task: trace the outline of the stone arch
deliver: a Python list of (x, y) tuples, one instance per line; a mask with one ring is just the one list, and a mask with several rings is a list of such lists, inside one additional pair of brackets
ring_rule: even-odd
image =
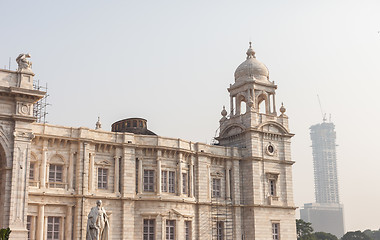
[(274, 121), (269, 121), (264, 123), (263, 123), (258, 126), (258, 130), (259, 129), (263, 130), (264, 127), (268, 125), (271, 125), (277, 128), (282, 132), (280, 133), (286, 134), (290, 134), (288, 130), (282, 125)]
[[(246, 110), (247, 106), (246, 108), (247, 101), (247, 98), (244, 93), (239, 93), (236, 97), (236, 105), (235, 110), (236, 108), (236, 113), (237, 115), (244, 114), (246, 113), (247, 109)], [(242, 103), (245, 103), (243, 104), (245, 108), (242, 108)]]
[[(256, 103), (257, 103), (256, 107), (260, 113), (269, 113), (269, 106), (268, 95), (267, 93), (262, 91), (257, 97), (257, 99)], [(262, 108), (265, 107), (265, 109)], [(264, 101), (264, 103), (262, 102)], [(262, 104), (263, 103), (263, 106)]]
[(53, 163), (65, 165), (66, 161), (65, 163), (65, 158), (60, 154), (55, 154), (49, 159), (49, 163)]
[(10, 154), (5, 149), (10, 149), (4, 147), (4, 140), (1, 135), (0, 138), (0, 207), (3, 211), (3, 212), (0, 216), (0, 228), (3, 228), (8, 227), (9, 221), (8, 223), (9, 215), (10, 195), (12, 171), (11, 164)]
[[(244, 126), (240, 124), (233, 124), (229, 126), (223, 130), (220, 134), (220, 136), (225, 137), (223, 136), (231, 135), (235, 135), (240, 133), (244, 131)], [(230, 134), (228, 133), (233, 132), (233, 134)]]

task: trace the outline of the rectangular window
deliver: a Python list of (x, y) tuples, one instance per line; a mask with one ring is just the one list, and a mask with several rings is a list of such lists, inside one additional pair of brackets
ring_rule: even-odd
[(98, 168), (98, 189), (108, 189), (108, 169), (102, 168)]
[(166, 240), (175, 240), (175, 220), (166, 220)]
[(216, 198), (221, 197), (221, 179), (213, 178), (212, 181), (212, 197)]
[(188, 192), (188, 178), (187, 173), (182, 173), (182, 192), (183, 194), (187, 194)]
[(29, 178), (30, 180), (34, 180), (34, 170), (35, 164), (36, 163), (32, 162), (30, 164)]
[(270, 186), (270, 195), (272, 196), (276, 196), (276, 180), (272, 179), (269, 180)]
[(58, 217), (48, 217), (47, 230), (47, 240), (58, 240), (60, 239), (59, 234), (60, 236), (60, 218)]
[(154, 192), (154, 170), (144, 170), (144, 191), (149, 192)]
[(169, 172), (165, 171), (162, 171), (161, 182), (161, 191), (163, 192), (167, 192), (168, 190), (167, 181), (168, 177), (167, 179), (167, 173)]
[(55, 188), (61, 188), (63, 187), (62, 180), (62, 169), (63, 169), (62, 165), (58, 165), (50, 164), (49, 171), (49, 186)]
[(272, 223), (272, 236), (273, 240), (277, 240), (281, 239), (279, 237), (279, 223)]
[(168, 178), (169, 185), (168, 183), (169, 187), (169, 193), (175, 193), (175, 183), (176, 181), (175, 176), (175, 172), (173, 171), (169, 171), (169, 180)]
[(49, 182), (62, 182), (62, 165), (55, 165), (51, 164), (49, 170)]
[(191, 228), (191, 221), (185, 221), (185, 240), (191, 240), (191, 231), (192, 233)]
[(31, 224), (31, 216), (27, 216), (27, 226), (28, 236), (28, 240), (32, 238), (30, 238)]
[(155, 240), (155, 220), (153, 219), (144, 219), (143, 222), (143, 240)]
[(224, 222), (220, 221), (218, 221), (217, 224), (217, 240), (224, 240)]

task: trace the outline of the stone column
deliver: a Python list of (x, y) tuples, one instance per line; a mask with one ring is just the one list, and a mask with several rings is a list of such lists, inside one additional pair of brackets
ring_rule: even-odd
[(71, 239), (72, 237), (72, 228), (73, 224), (72, 219), (73, 219), (72, 214), (72, 205), (71, 207), (70, 205), (66, 207), (66, 211), (65, 226), (65, 239)]
[(44, 233), (45, 221), (44, 210), (44, 206), (45, 205), (41, 204), (39, 205), (38, 206), (38, 210), (37, 223), (36, 240), (44, 240)]
[(43, 227), (44, 225), (43, 230), (43, 238), (44, 240), (47, 239), (47, 235), (46, 237), (47, 233), (47, 229), (48, 221), (48, 217), (45, 216), (44, 218), (44, 222)]
[(73, 152), (71, 148), (71, 147), (70, 145), (69, 160), (68, 172), (67, 176), (68, 188), (69, 191), (73, 191), (73, 168), (74, 170), (73, 165)]
[(189, 165), (189, 184), (188, 182), (189, 186), (189, 197), (194, 197), (194, 179), (193, 181), (194, 177), (193, 175), (194, 169), (193, 161), (191, 158), (191, 163)]
[[(89, 184), (89, 158), (88, 147), (88, 143), (84, 142), (83, 142), (80, 147), (81, 150), (78, 159), (80, 159), (82, 163), (77, 165), (83, 165), (79, 168), (78, 175), (79, 176), (80, 176), (78, 183), (79, 188), (78, 189), (83, 195), (88, 194), (89, 188), (88, 190)], [(80, 175), (79, 173), (83, 172)]]
[(44, 146), (42, 150), (42, 159), (40, 169), (40, 188), (46, 188), (47, 170), (46, 172), (47, 162), (47, 152), (46, 141), (45, 139), (43, 144)]
[(138, 169), (138, 192), (140, 195), (143, 191), (143, 169), (142, 158), (139, 158), (138, 160), (139, 164)]
[(233, 98), (234, 97), (230, 96), (230, 115), (233, 116), (233, 106), (234, 108), (233, 103)]
[(156, 180), (157, 184), (156, 183), (157, 189), (157, 194), (160, 195), (161, 193), (161, 172), (162, 174), (161, 165), (161, 158), (159, 157), (157, 157), (157, 172), (156, 176), (157, 176)]
[(275, 93), (273, 93), (272, 97), (273, 95), (273, 113), (277, 114), (276, 113), (276, 108), (275, 97)]
[(88, 184), (88, 188), (90, 193), (94, 191), (94, 170), (95, 172), (94, 165), (94, 154), (92, 153), (90, 153), (89, 158), (89, 170), (88, 179), (89, 177)]
[(212, 188), (212, 181), (210, 171), (210, 167), (211, 166), (207, 165), (207, 201), (210, 201), (211, 200), (212, 192), (211, 194)]
[(236, 115), (240, 115), (241, 113), (241, 102), (239, 98), (237, 96), (235, 99), (236, 103), (234, 104), (236, 105), (235, 110)]
[(230, 192), (230, 170), (227, 166), (226, 171), (226, 181), (225, 179), (226, 183), (226, 199), (229, 200), (231, 199)]
[(177, 164), (178, 164), (177, 173), (178, 171), (177, 176), (178, 174), (177, 179), (178, 184), (177, 187), (177, 195), (179, 195), (179, 197), (182, 193), (182, 162), (183, 154), (181, 153), (179, 153), (179, 158)]
[(119, 174), (120, 170), (118, 169), (120, 169), (119, 162), (119, 157), (115, 156), (114, 157), (115, 166), (114, 181), (114, 191), (117, 195), (119, 192), (119, 178), (120, 180)]
[(35, 240), (36, 232), (36, 216), (31, 216), (31, 220), (30, 233), (30, 238), (31, 240)]
[(68, 236), (66, 231), (65, 233), (66, 227), (66, 222), (64, 221), (65, 219), (64, 217), (60, 217), (60, 231), (59, 229), (60, 233), (60, 239), (69, 239), (68, 237), (69, 235)]

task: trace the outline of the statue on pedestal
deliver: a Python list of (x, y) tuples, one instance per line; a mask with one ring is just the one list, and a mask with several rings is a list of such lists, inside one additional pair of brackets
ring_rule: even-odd
[(18, 71), (23, 71), (23, 70), (27, 71), (31, 71), (32, 63), (26, 58), (31, 58), (31, 55), (29, 53), (25, 54), (21, 53), (23, 54), (19, 54), (19, 55), (16, 59), (16, 61), (18, 65)]
[(86, 240), (108, 240), (109, 238), (109, 224), (108, 217), (105, 210), (104, 209), (101, 205), (102, 205), (102, 201), (101, 200), (97, 200), (96, 204), (98, 205), (94, 207), (92, 207), (90, 212), (88, 216), (87, 229)]

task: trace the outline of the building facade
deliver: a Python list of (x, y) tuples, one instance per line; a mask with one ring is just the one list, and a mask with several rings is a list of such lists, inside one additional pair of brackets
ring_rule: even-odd
[(312, 142), (313, 161), (314, 169), (315, 195), (316, 203), (312, 203), (304, 204), (304, 208), (300, 210), (300, 218), (311, 223), (315, 231), (320, 231), (332, 233), (338, 237), (342, 237), (345, 232), (344, 228), (343, 205), (340, 204), (339, 195), (337, 167), (336, 146), (336, 138), (335, 125), (331, 122), (326, 122), (325, 118), (323, 123), (314, 125), (310, 127), (310, 134)]
[(110, 239), (172, 239), (187, 240), (268, 239), (295, 240), (296, 236), (292, 181), (292, 164), (290, 146), (291, 134), (288, 127), (288, 120), (283, 105), (280, 109), (281, 114), (277, 114), (275, 100), (276, 85), (269, 78), (268, 68), (255, 58), (255, 53), (250, 46), (247, 52), (247, 58), (236, 70), (234, 83), (228, 88), (231, 104), (229, 112), (223, 107), (217, 144), (211, 145), (158, 136), (148, 129), (146, 120), (139, 118), (121, 120), (114, 123), (111, 131), (102, 131), (100, 121), (96, 125), (96, 129), (67, 127), (36, 123), (33, 114), (33, 104), (43, 97), (44, 93), (33, 89), (33, 74), (27, 59), (20, 63), (18, 71), (0, 70), (1, 117), (0, 124), (0, 206), (4, 211), (0, 218), (0, 227), (8, 227), (12, 229), (11, 239), (85, 239), (88, 213), (98, 199), (102, 200), (110, 220)]

